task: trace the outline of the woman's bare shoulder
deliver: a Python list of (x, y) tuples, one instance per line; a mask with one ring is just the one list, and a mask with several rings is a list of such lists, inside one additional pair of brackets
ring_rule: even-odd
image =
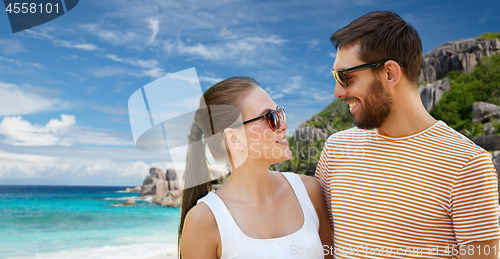
[(316, 207), (322, 203), (324, 203), (324, 200), (321, 185), (318, 180), (314, 177), (305, 175), (300, 175), (301, 178), (307, 190), (309, 196), (315, 207)]
[(217, 224), (214, 216), (211, 210), (207, 204), (201, 201), (200, 203), (191, 208), (187, 214), (185, 219), (184, 228), (183, 232), (185, 232), (187, 228), (193, 228), (197, 230), (198, 233), (201, 230), (213, 230), (218, 232)]
[(207, 204), (201, 202), (190, 209), (185, 218), (181, 242), (181, 247), (183, 258), (217, 258), (217, 252), (220, 241), (220, 237), (216, 221), (214, 216)]

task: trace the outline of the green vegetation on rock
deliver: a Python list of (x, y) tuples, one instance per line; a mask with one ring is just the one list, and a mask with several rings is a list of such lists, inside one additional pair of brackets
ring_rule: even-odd
[(435, 118), (443, 121), (456, 130), (462, 132), (470, 138), (481, 135), (483, 135), (483, 125), (480, 123), (472, 124), (472, 105), (476, 102), (488, 102), (496, 105), (500, 105), (500, 55), (495, 55), (491, 57), (483, 57), (470, 73), (463, 72), (459, 73), (452, 71), (447, 76), (450, 80), (450, 90), (446, 92), (436, 106), (431, 109), (430, 114)]
[[(342, 99), (336, 99), (331, 103), (324, 109), (317, 114), (312, 117), (314, 118), (304, 123), (304, 126), (309, 126), (327, 130), (332, 133), (348, 129), (354, 126), (349, 109), (348, 104)], [(316, 118), (316, 120), (313, 119)]]
[(478, 37), (477, 36), (476, 40), (480, 38), (494, 39), (497, 38), (500, 40), (500, 32), (496, 33), (493, 33), (488, 32), (484, 33)]
[(295, 139), (295, 136), (288, 138), (289, 146), (292, 153), (292, 157), (291, 159), (275, 165), (270, 169), (272, 169), (284, 172), (292, 172), (309, 175), (314, 175), (317, 165), (327, 137), (334, 133), (341, 131), (346, 130), (355, 126), (350, 113), (348, 104), (342, 99), (336, 99), (325, 108), (317, 114), (313, 116), (311, 120), (306, 121), (301, 127), (314, 127), (326, 133), (326, 137), (313, 142), (308, 140), (304, 141)]

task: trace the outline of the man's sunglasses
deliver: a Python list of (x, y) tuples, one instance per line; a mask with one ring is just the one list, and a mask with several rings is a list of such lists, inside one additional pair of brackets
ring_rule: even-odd
[[(345, 76), (346, 74), (360, 71), (368, 69), (375, 68), (392, 59), (386, 59), (384, 60), (379, 60), (371, 62), (370, 62), (357, 66), (343, 70), (334, 70), (332, 67), (332, 73), (334, 77), (337, 81), (343, 88), (347, 88), (348, 86), (347, 80)], [(403, 66), (403, 64), (396, 61), (400, 66)]]
[(272, 110), (261, 116), (248, 120), (236, 125), (232, 126), (233, 127), (250, 123), (260, 120), (264, 118), (267, 120), (269, 126), (273, 131), (277, 131), (281, 129), (281, 122), (286, 122), (285, 110), (284, 107), (277, 107), (277, 109), (276, 110)]

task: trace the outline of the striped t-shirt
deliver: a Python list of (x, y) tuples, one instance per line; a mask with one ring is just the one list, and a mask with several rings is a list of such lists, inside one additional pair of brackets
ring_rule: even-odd
[(325, 144), (315, 175), (320, 181), (327, 202), (330, 221), (334, 230), (334, 245), (336, 258), (401, 258), (408, 257), (431, 258), (458, 258), (457, 251), (452, 249), (454, 245), (500, 238), (497, 180), (497, 173), (487, 152), (440, 120), (419, 133), (403, 137), (391, 137), (380, 134), (377, 130), (363, 130), (356, 127), (331, 135)]

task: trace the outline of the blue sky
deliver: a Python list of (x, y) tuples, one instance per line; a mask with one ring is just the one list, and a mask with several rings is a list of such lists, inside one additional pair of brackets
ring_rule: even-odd
[(202, 88), (207, 88), (221, 79), (239, 75), (254, 77), (271, 95), (277, 104), (286, 107), (289, 128), (294, 129), (333, 100), (334, 81), (329, 70), (334, 62), (335, 52), (329, 40), (331, 34), (367, 12), (378, 10), (390, 10), (399, 14), (416, 28), (422, 39), (424, 53), (443, 43), (460, 39), (475, 37), (483, 32), (500, 32), (500, 4), (496, 1), (408, 1), (341, 0), (335, 1), (243, 1), (224, 0), (204, 1), (195, 0), (185, 1), (152, 0), (147, 1), (113, 0), (82, 0), (73, 10), (57, 19), (29, 30), (12, 34), (6, 12), (0, 12), (0, 184), (139, 185), (152, 164), (166, 169), (170, 162), (165, 154), (148, 153), (137, 150), (134, 146), (127, 110), (128, 99), (137, 89), (162, 76), (192, 67), (196, 68)]

